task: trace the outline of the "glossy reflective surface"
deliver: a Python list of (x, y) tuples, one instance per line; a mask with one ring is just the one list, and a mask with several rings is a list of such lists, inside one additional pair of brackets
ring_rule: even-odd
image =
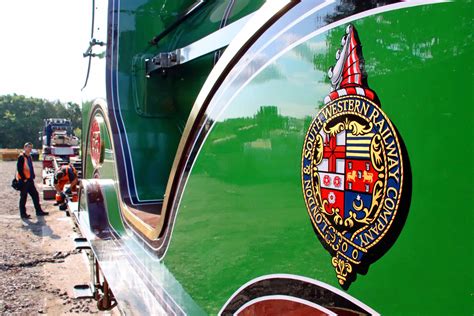
[[(162, 1), (122, 2), (112, 1), (114, 8), (112, 15), (116, 34), (111, 35), (117, 50), (111, 50), (111, 94), (116, 95), (107, 101), (112, 108), (122, 135), (123, 155), (128, 168), (127, 179), (129, 183), (130, 197), (134, 203), (147, 202), (155, 202), (163, 199), (171, 167), (183, 129), (196, 96), (213, 66), (215, 54), (211, 53), (182, 65), (152, 75), (147, 79), (143, 68), (145, 59), (150, 58), (160, 52), (170, 51), (186, 46), (219, 29), (228, 1), (211, 1), (173, 30), (155, 46), (150, 46), (149, 41), (164, 29), (168, 17), (157, 19), (159, 8), (163, 6)], [(255, 11), (263, 2), (255, 1), (233, 9), (229, 19), (233, 21)]]
[[(254, 75), (274, 54), (275, 46), (269, 47), (261, 54), (262, 61), (253, 60), (220, 95), (220, 101), (210, 105), (210, 115), (214, 126), (204, 143), (192, 170), (180, 208), (171, 246), (165, 262), (191, 295), (211, 313), (217, 310), (215, 301), (222, 302), (243, 283), (262, 274), (283, 272), (306, 276), (337, 286), (337, 280), (330, 262), (330, 257), (317, 240), (306, 214), (299, 175), (302, 144), (307, 127), (330, 90), (326, 72), (331, 65), (346, 25), (342, 25), (314, 37), (286, 52)], [(472, 304), (469, 295), (472, 278), (465, 263), (472, 262), (472, 251), (466, 249), (466, 242), (452, 242), (471, 239), (471, 213), (472, 191), (469, 185), (452, 185), (459, 166), (469, 166), (472, 155), (470, 124), (472, 94), (460, 94), (456, 91), (470, 91), (472, 68), (469, 59), (473, 49), (468, 34), (473, 21), (461, 16), (468, 6), (458, 3), (448, 3), (402, 9), (374, 15), (353, 21), (358, 30), (363, 46), (370, 86), (378, 93), (383, 108), (398, 130), (406, 146), (413, 175), (412, 199), (409, 216), (398, 240), (389, 251), (351, 285), (349, 293), (382, 313), (403, 314), (414, 312), (434, 314), (467, 311)], [(324, 17), (316, 15), (280, 38), (302, 35)], [(472, 167), (462, 170), (464, 180), (472, 177)], [(458, 149), (454, 155), (447, 149), (454, 145)], [(453, 209), (458, 210), (455, 217), (448, 216)], [(433, 303), (421, 307), (420, 301)], [(200, 278), (195, 278), (195, 270), (200, 271)]]
[[(243, 284), (262, 275), (284, 273), (305, 277), (338, 287), (330, 256), (318, 240), (307, 214), (301, 188), (301, 151), (307, 129), (331, 89), (326, 70), (334, 64), (334, 57), (347, 23), (329, 24), (367, 8), (359, 2), (317, 2), (305, 1), (275, 23), (242, 57), (208, 105), (191, 159), (184, 171), (190, 173), (179, 206), (170, 246), (161, 263), (136, 234), (124, 234), (121, 214), (113, 191), (107, 192), (109, 220), (120, 238), (112, 244), (96, 245), (97, 253), (120, 289), (124, 289), (123, 301), (141, 300), (152, 306), (157, 303), (175, 301), (176, 309), (191, 314), (216, 314)], [(349, 287), (348, 293), (382, 314), (466, 314), (472, 311), (472, 229), (472, 142), (472, 61), (472, 12), (470, 3), (443, 3), (368, 13), (350, 18), (358, 31), (363, 47), (370, 87), (377, 92), (383, 109), (398, 131), (407, 151), (412, 174), (411, 203), (407, 220), (395, 244)], [(169, 138), (170, 129), (181, 130), (196, 96), (212, 66), (211, 55), (163, 77), (155, 77), (149, 82), (135, 82), (133, 62), (155, 49), (146, 48), (146, 42), (169, 22), (169, 15), (154, 2), (122, 3), (119, 20), (111, 24), (117, 33), (118, 63), (110, 63), (108, 71), (115, 72), (116, 92), (114, 102), (119, 102), (128, 138), (139, 197), (154, 199), (163, 195), (166, 164), (179, 137)], [(209, 25), (216, 27), (221, 22), (212, 15), (203, 13), (190, 20), (186, 26), (161, 44), (160, 50), (185, 46), (208, 31), (196, 26), (205, 15)], [(112, 147), (113, 131), (109, 130), (103, 139), (108, 139), (100, 177), (117, 180), (123, 151)], [(135, 99), (134, 91), (146, 91), (155, 88), (149, 99)], [(147, 107), (154, 102), (140, 105), (142, 113), (135, 108), (137, 102), (157, 101), (170, 107)], [(225, 12), (224, 3), (214, 7), (215, 12)], [(147, 287), (141, 291), (124, 291), (128, 289)], [(242, 14), (247, 8), (239, 2)], [(128, 194), (117, 185), (116, 190)], [(156, 18), (157, 14), (163, 14), (162, 20)]]

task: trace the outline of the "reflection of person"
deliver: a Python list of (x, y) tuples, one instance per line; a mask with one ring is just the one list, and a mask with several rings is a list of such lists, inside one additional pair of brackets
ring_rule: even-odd
[(53, 129), (51, 123), (48, 123), (46, 127), (45, 134), (46, 132), (46, 140), (47, 146), (50, 146), (51, 144), (51, 139), (53, 131)]
[(31, 216), (26, 213), (26, 208), (25, 206), (27, 198), (27, 194), (29, 194), (33, 201), (37, 216), (41, 216), (48, 215), (48, 212), (44, 212), (41, 208), (39, 200), (39, 195), (34, 183), (35, 175), (32, 159), (31, 157), (32, 143), (28, 142), (24, 144), (24, 152), (18, 157), (17, 164), (17, 179), (21, 184), (20, 199), (19, 204), (20, 214), (21, 218), (31, 218)]

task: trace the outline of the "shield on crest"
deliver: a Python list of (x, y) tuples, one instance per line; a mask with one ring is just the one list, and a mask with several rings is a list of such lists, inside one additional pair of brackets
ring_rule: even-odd
[(331, 261), (341, 286), (348, 287), (359, 268), (369, 263), (369, 258), (374, 258), (374, 251), (381, 240), (392, 234), (392, 238), (397, 234), (392, 227), (396, 217), (402, 196), (403, 178), (403, 157), (398, 135), (390, 120), (382, 110), (376, 94), (367, 85), (367, 75), (364, 71), (361, 45), (355, 28), (350, 24), (342, 40), (342, 47), (338, 52), (336, 65), (328, 71), (333, 89), (325, 99), (325, 104), (313, 120), (308, 129), (303, 147), (302, 168), (302, 184), (307, 210), (319, 239), (332, 255)]

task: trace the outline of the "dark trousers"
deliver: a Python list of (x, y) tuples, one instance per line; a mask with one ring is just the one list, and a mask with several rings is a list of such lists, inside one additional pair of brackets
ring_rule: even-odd
[(20, 195), (19, 207), (21, 216), (25, 216), (26, 214), (26, 208), (25, 206), (27, 198), (28, 193), (31, 197), (33, 201), (36, 212), (37, 213), (41, 213), (42, 211), (39, 200), (39, 195), (34, 183), (34, 180), (30, 179), (26, 181), (28, 182), (23, 182), (23, 184)]

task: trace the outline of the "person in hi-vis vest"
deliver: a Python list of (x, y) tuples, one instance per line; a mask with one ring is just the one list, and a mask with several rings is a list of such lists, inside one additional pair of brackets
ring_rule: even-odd
[(26, 206), (25, 206), (28, 193), (31, 197), (36, 211), (36, 216), (41, 216), (48, 215), (48, 212), (44, 212), (41, 207), (39, 200), (39, 195), (34, 183), (35, 175), (31, 154), (32, 149), (33, 145), (28, 141), (24, 146), (24, 151), (19, 156), (17, 162), (17, 173), (16, 175), (17, 179), (21, 184), (20, 198), (19, 205), (20, 215), (22, 219), (27, 219), (32, 217), (26, 213)]
[[(60, 210), (66, 210), (67, 204), (66, 194), (72, 194), (72, 201), (77, 203), (77, 190), (78, 178), (77, 171), (72, 164), (62, 165), (55, 173), (54, 178), (54, 186), (57, 192), (56, 195), (56, 204), (54, 205), (59, 205)], [(70, 184), (69, 188), (65, 192), (64, 189), (66, 184)]]

